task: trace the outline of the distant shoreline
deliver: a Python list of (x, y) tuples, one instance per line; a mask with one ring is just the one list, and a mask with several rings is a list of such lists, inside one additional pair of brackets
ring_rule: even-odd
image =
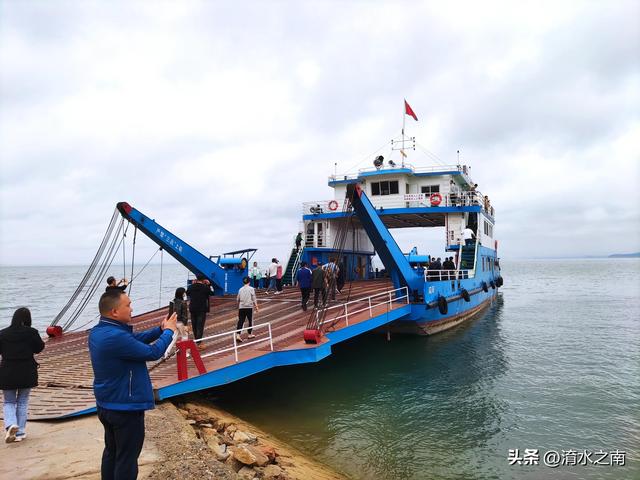
[[(640, 252), (634, 253), (617, 254), (587, 255), (563, 256), (547, 256), (525, 257), (502, 257), (501, 261), (515, 261), (538, 260), (564, 260), (587, 259), (627, 258), (640, 258)], [(78, 268), (87, 267), (88, 265), (79, 264), (65, 265), (54, 264), (42, 265), (29, 264), (27, 265), (18, 265), (0, 264), (0, 268)], [(164, 266), (167, 267), (179, 266), (184, 268), (180, 263), (176, 262), (167, 263), (165, 262)], [(159, 267), (161, 263), (150, 263), (149, 266), (154, 266)], [(117, 268), (123, 265), (113, 264), (112, 267)]]

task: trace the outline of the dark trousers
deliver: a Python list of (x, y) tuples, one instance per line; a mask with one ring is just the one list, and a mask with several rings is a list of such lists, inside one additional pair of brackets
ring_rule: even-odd
[(143, 446), (145, 434), (144, 411), (122, 411), (110, 410), (97, 407), (98, 418), (104, 427), (105, 433), (104, 437), (105, 445), (102, 458), (101, 469), (101, 480), (136, 480), (138, 473), (138, 458)]
[(206, 317), (206, 312), (199, 312), (191, 311), (192, 326), (193, 334), (195, 339), (199, 339), (203, 337)]
[(278, 279), (277, 277), (276, 280), (276, 287), (277, 291), (282, 291), (282, 278)]
[(311, 288), (303, 288), (301, 287), (300, 289), (302, 297), (301, 302), (302, 308), (303, 310), (307, 310), (307, 304), (310, 296), (311, 290)]
[(253, 308), (239, 308), (238, 313), (238, 321), (236, 329), (239, 330), (243, 327), (245, 320), (248, 320), (249, 326), (248, 331), (249, 336), (252, 332), (252, 320)]
[(326, 302), (326, 290), (323, 288), (314, 288), (314, 307), (318, 307), (319, 300), (320, 294), (322, 297), (322, 304), (324, 305)]

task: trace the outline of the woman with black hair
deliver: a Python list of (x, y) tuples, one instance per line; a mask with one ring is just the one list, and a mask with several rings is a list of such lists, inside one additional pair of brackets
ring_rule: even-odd
[(40, 353), (44, 348), (44, 343), (36, 329), (31, 327), (32, 322), (30, 309), (22, 307), (14, 312), (11, 325), (0, 331), (0, 354), (3, 358), (0, 362), (0, 387), (3, 391), (4, 403), (3, 409), (5, 432), (5, 442), (22, 441), (26, 436), (25, 428), (27, 419), (28, 401), (30, 390), (38, 384), (37, 363), (34, 358), (34, 354)]
[(175, 297), (170, 303), (170, 316), (174, 311), (177, 315), (177, 322), (182, 323), (185, 328), (188, 324), (188, 308), (187, 303), (185, 297), (186, 289), (182, 287), (178, 287), (175, 292)]

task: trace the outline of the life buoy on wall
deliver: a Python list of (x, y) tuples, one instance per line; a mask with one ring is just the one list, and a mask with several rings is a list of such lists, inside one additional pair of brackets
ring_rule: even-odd
[(248, 264), (248, 262), (246, 258), (242, 258), (241, 262), (240, 263), (240, 268), (241, 270), (245, 270), (247, 268)]
[(445, 297), (443, 296), (439, 296), (437, 301), (438, 305), (439, 312), (443, 315), (446, 315), (448, 312), (448, 303)]
[(436, 206), (440, 205), (442, 201), (442, 197), (441, 194), (437, 193), (434, 193), (430, 195), (430, 202), (431, 206)]
[(339, 206), (337, 201), (335, 200), (333, 200), (329, 202), (328, 205), (329, 210), (334, 211), (336, 211), (338, 207)]

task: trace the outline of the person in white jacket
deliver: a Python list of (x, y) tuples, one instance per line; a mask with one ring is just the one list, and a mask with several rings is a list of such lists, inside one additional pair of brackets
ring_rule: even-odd
[(272, 262), (269, 267), (268, 271), (270, 282), (265, 293), (269, 293), (272, 288), (276, 294), (280, 293), (277, 290), (276, 278), (278, 270), (278, 263), (276, 258), (272, 258)]

